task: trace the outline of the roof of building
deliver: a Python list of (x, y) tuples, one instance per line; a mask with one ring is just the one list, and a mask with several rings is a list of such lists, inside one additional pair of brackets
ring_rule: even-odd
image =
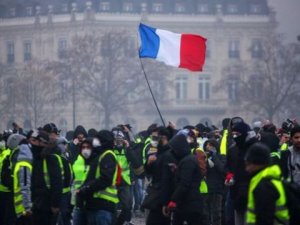
[(267, 4), (267, 0), (188, 0), (142, 0), (138, 1), (134, 0), (89, 0), (91, 1), (83, 0), (2, 0), (0, 4), (0, 18), (23, 17), (33, 16), (37, 14), (45, 15), (49, 13), (58, 14), (65, 14), (70, 13), (73, 11), (82, 12), (88, 8), (100, 13), (102, 12), (107, 13), (139, 13), (143, 12), (159, 14), (213, 14), (220, 13), (224, 14), (251, 15), (265, 15), (269, 14), (269, 8)]

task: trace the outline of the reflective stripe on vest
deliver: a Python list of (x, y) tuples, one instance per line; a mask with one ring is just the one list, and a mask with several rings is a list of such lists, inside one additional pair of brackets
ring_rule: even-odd
[(147, 147), (151, 144), (151, 139), (152, 138), (148, 137), (145, 142), (144, 147), (142, 151), (142, 155), (143, 159), (142, 158), (143, 162), (143, 166), (146, 162), (146, 151)]
[(223, 133), (223, 136), (221, 140), (220, 150), (220, 154), (222, 155), (226, 155), (227, 153), (227, 145), (228, 131), (226, 128)]
[(287, 143), (283, 143), (280, 148), (281, 151), (285, 151), (288, 150), (288, 144)]
[(275, 157), (279, 159), (281, 158), (281, 156), (279, 152), (272, 152), (271, 151), (270, 156), (275, 158)]
[(123, 148), (120, 153), (118, 150), (114, 150), (114, 152), (116, 156), (117, 161), (119, 164), (122, 170), (122, 179), (127, 183), (125, 184), (131, 185), (130, 172), (130, 167), (127, 158), (125, 154), (125, 150)]
[(4, 160), (10, 155), (11, 151), (8, 149), (4, 150), (3, 150), (0, 155), (0, 192), (10, 192), (9, 188), (3, 185), (1, 179), (2, 169)]
[(28, 162), (27, 162), (21, 161), (23, 162), (17, 162), (14, 168), (13, 179), (14, 198), (14, 206), (17, 217), (21, 216), (25, 211), (25, 209), (23, 203), (23, 194), (22, 196), (20, 185), (19, 186), (18, 174), (21, 167), (27, 167), (30, 171), (31, 173), (32, 169), (32, 165)]
[(75, 187), (76, 190), (78, 190), (82, 185), (86, 179), (88, 173), (90, 168), (88, 164), (86, 167), (84, 158), (79, 154), (76, 161), (74, 163), (72, 167), (73, 169), (74, 175), (74, 179), (73, 183)]
[(280, 169), (278, 165), (274, 165), (264, 169), (261, 171), (251, 179), (249, 187), (248, 196), (248, 200), (246, 217), (246, 221), (248, 225), (251, 224), (256, 224), (255, 205), (254, 195), (253, 193), (258, 184), (260, 183), (263, 178), (270, 178), (274, 186), (278, 192), (279, 193), (279, 197), (276, 202), (275, 217), (279, 220), (283, 222), (284, 224), (288, 224), (289, 218), (289, 213), (288, 209), (286, 205), (286, 197), (283, 185), (281, 181), (279, 179), (281, 175), (281, 173)]
[[(43, 162), (43, 171), (45, 183), (47, 188), (49, 189), (51, 188), (49, 175), (48, 170), (46, 159), (44, 159)], [(64, 182), (64, 169), (62, 160), (60, 156), (56, 154), (52, 154), (57, 158), (61, 172), (62, 179)], [(62, 193), (65, 193), (70, 192), (70, 187), (65, 187), (64, 189), (63, 187)]]
[(95, 179), (97, 179), (101, 177), (100, 165), (103, 158), (108, 154), (112, 154), (116, 161), (116, 166), (112, 182), (112, 185), (103, 190), (97, 192), (93, 194), (93, 197), (102, 199), (115, 203), (116, 205), (119, 201), (117, 194), (116, 182), (117, 178), (117, 171), (118, 169), (117, 160), (116, 156), (112, 150), (108, 150), (101, 154), (99, 158), (99, 163), (96, 172)]

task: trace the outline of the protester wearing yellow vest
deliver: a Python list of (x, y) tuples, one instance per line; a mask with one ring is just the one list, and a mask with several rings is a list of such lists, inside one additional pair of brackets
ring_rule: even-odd
[(57, 146), (53, 142), (53, 146), (49, 141), (49, 137), (47, 133), (43, 131), (37, 131), (35, 130), (31, 132), (29, 140), (32, 146), (33, 162), (32, 178), (32, 182), (33, 222), (34, 225), (53, 225), (57, 223), (57, 217), (60, 211), (60, 209), (63, 191), (63, 173), (61, 163), (60, 163)]
[(262, 143), (254, 143), (248, 150), (245, 157), (246, 171), (253, 175), (252, 176), (249, 186), (248, 193), (248, 198), (246, 218), (246, 224), (251, 225), (262, 225), (285, 224), (289, 224), (289, 212), (286, 205), (287, 201), (283, 184), (281, 180), (281, 171), (278, 165), (274, 165), (270, 166), (270, 149)]
[(118, 197), (120, 201), (119, 206), (120, 210), (121, 208), (121, 213), (119, 214), (115, 223), (115, 225), (132, 224), (131, 221), (131, 216), (132, 218), (131, 212), (132, 206), (133, 200), (132, 202), (133, 197), (131, 191), (131, 178), (130, 163), (128, 159), (127, 152), (128, 147), (129, 149), (129, 143), (126, 139), (125, 141), (125, 136), (122, 130), (118, 127), (112, 129), (112, 131), (114, 135), (115, 141), (115, 145), (114, 150), (113, 150), (117, 158), (117, 160), (122, 170), (122, 178), (121, 183), (118, 187)]
[(78, 198), (76, 198), (76, 193), (81, 187), (84, 183), (87, 177), (88, 172), (89, 172), (92, 154), (93, 153), (92, 149), (92, 140), (88, 138), (84, 140), (81, 144), (80, 149), (80, 153), (77, 158), (72, 167), (74, 175), (74, 179), (72, 189), (72, 197), (71, 204), (74, 205), (73, 216), (73, 225), (86, 225), (87, 223), (87, 215), (85, 209), (85, 203), (82, 199)]
[[(4, 221), (4, 224), (21, 224), (25, 222), (32, 213), (31, 210), (31, 183), (32, 161), (32, 154), (27, 142), (25, 136), (18, 134), (13, 134), (8, 137), (7, 144), (8, 148), (13, 150), (9, 156), (11, 172), (11, 184), (10, 188), (12, 192), (12, 197), (11, 199), (13, 207), (12, 211), (7, 210), (6, 221)], [(10, 204), (6, 205), (7, 208)]]
[(81, 199), (86, 202), (85, 207), (87, 213), (88, 221), (88, 225), (111, 225), (113, 222), (113, 215), (115, 211), (116, 206), (119, 201), (117, 194), (117, 187), (118, 165), (116, 157), (112, 150), (114, 146), (114, 138), (113, 133), (107, 130), (101, 130), (95, 137), (100, 141), (100, 146), (93, 149), (94, 154), (92, 160), (89, 172), (83, 186), (79, 190), (78, 194)]

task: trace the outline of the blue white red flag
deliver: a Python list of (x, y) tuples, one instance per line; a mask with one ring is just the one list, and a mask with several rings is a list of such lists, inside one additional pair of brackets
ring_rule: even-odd
[(161, 61), (168, 65), (188, 69), (192, 71), (202, 71), (203, 66), (205, 62), (206, 44), (206, 38), (199, 35), (193, 34), (181, 34), (170, 32), (170, 31), (153, 28), (143, 24), (139, 24), (139, 31), (141, 40), (141, 44), (139, 52), (139, 58), (153, 58), (159, 61)]

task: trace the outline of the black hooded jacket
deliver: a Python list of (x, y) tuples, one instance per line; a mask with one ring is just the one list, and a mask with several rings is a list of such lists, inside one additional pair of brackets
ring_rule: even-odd
[(170, 144), (171, 148), (174, 153), (175, 157), (179, 162), (175, 175), (175, 189), (171, 197), (171, 201), (177, 202), (177, 207), (180, 212), (185, 213), (201, 212), (202, 208), (202, 204), (201, 195), (199, 190), (200, 182), (202, 178), (199, 166), (196, 158), (192, 153), (191, 155), (191, 150), (185, 135), (181, 134), (172, 138), (169, 144)]
[[(62, 174), (57, 157), (54, 155), (58, 150), (56, 145), (51, 147), (45, 148), (34, 146), (32, 146), (33, 159), (32, 180), (31, 186), (32, 194), (33, 210), (50, 211), (52, 206), (54, 208), (59, 208), (61, 203), (63, 184)], [(50, 183), (50, 188), (46, 187), (45, 178), (43, 171), (43, 162), (45, 159), (48, 171)]]
[[(67, 148), (66, 152), (67, 158), (72, 165), (76, 160), (80, 152), (80, 144), (79, 142), (76, 146), (72, 140), (68, 145)], [(75, 128), (74, 133), (74, 140), (79, 134), (83, 134), (86, 139), (88, 135), (86, 130), (83, 126), (79, 125)]]
[(230, 195), (234, 202), (234, 209), (241, 211), (246, 211), (247, 207), (247, 201), (248, 189), (251, 176), (246, 172), (245, 167), (245, 156), (247, 151), (249, 147), (257, 141), (256, 137), (250, 138), (248, 141), (247, 136), (243, 136), (238, 140), (236, 140), (236, 144), (232, 146), (228, 149), (226, 166), (226, 170), (234, 174), (234, 178), (235, 182), (230, 188)]

